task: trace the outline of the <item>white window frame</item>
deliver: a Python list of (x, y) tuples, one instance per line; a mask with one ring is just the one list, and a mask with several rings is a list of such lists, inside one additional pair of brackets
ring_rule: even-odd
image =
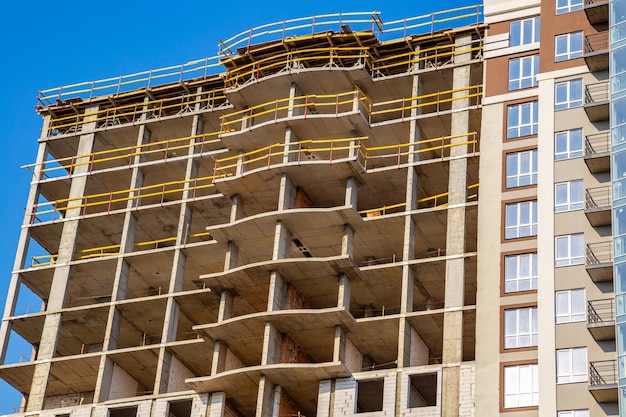
[[(555, 160), (564, 160), (583, 156), (583, 132), (582, 128), (568, 130), (555, 133)], [(563, 141), (566, 145), (566, 151), (558, 151), (558, 144)]]
[[(579, 78), (555, 83), (555, 110), (562, 110), (583, 106), (583, 85), (582, 78)], [(564, 92), (564, 96), (562, 100), (559, 100), (559, 92)]]
[[(559, 35), (555, 36), (555, 62), (559, 62), (563, 61), (577, 58), (582, 57), (584, 37), (582, 31), (573, 32)], [(565, 51), (559, 51), (559, 45), (561, 44), (561, 40), (563, 40), (565, 47)], [(573, 40), (579, 38), (577, 37), (580, 36), (580, 42)]]
[[(506, 188), (512, 188), (537, 184), (538, 166), (538, 150), (536, 149), (524, 150), (526, 151), (511, 152), (506, 154), (506, 180), (505, 182)], [(511, 172), (514, 168), (515, 172)]]
[(587, 409), (580, 409), (576, 410), (566, 410), (558, 411), (557, 413), (557, 417), (589, 417), (589, 410)]
[[(584, 233), (576, 233), (576, 234), (556, 236), (555, 239), (555, 267), (558, 267), (574, 265), (580, 265), (585, 263), (585, 254)], [(559, 251), (559, 246), (562, 245), (561, 247), (562, 251)]]
[(533, 87), (537, 86), (537, 82), (536, 77), (539, 71), (539, 55), (537, 54), (515, 58), (511, 58), (509, 61), (508, 86), (509, 91), (511, 91)]
[(504, 260), (504, 293), (510, 293), (524, 291), (528, 291), (537, 289), (537, 251), (530, 253), (505, 255)]
[(504, 383), (503, 408), (515, 408), (537, 406), (539, 402), (538, 364), (531, 364), (504, 366), (503, 372), (504, 376)]
[(555, 212), (563, 212), (583, 209), (583, 200), (584, 196), (583, 179), (578, 180), (574, 180), (555, 184), (554, 198), (555, 204)]
[(586, 347), (577, 347), (575, 348), (557, 349), (556, 354), (557, 384), (588, 382), (588, 372), (587, 349)]
[(537, 232), (537, 200), (530, 200), (505, 204), (505, 239), (512, 239), (525, 237), (536, 236)]
[(577, 289), (569, 289), (555, 292), (555, 320), (556, 324), (577, 322), (582, 322), (586, 321), (586, 293), (584, 288)]
[(509, 349), (522, 348), (526, 347), (537, 346), (538, 331), (537, 306), (531, 306), (504, 310), (504, 348)]
[[(531, 44), (539, 42), (540, 17), (537, 17), (510, 22), (509, 41), (509, 46), (517, 46)], [(513, 35), (516, 27), (519, 27), (519, 39)]]
[[(533, 135), (537, 134), (538, 128), (538, 101), (532, 101), (530, 102), (520, 103), (507, 106), (507, 139)], [(512, 124), (515, 117), (516, 124)]]
[(575, 11), (582, 10), (583, 8), (583, 0), (556, 0), (556, 15), (568, 13)]

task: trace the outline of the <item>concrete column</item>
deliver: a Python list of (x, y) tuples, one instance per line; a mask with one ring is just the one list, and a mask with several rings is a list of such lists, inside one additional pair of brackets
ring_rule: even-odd
[(333, 362), (341, 362), (350, 372), (354, 373), (362, 371), (363, 360), (363, 356), (347, 338), (345, 331), (341, 325), (337, 325), (335, 328), (335, 333), (333, 351)]
[(222, 290), (220, 294), (220, 301), (217, 321), (220, 322), (228, 319), (232, 317), (233, 303), (233, 297), (232, 293), (228, 290)]
[(347, 311), (351, 310), (350, 309), (351, 292), (350, 281), (346, 274), (341, 273), (339, 277), (338, 305), (338, 307), (343, 308)]
[(286, 173), (282, 173), (281, 176), (279, 193), (278, 202), (278, 211), (293, 209), (296, 205), (296, 201), (297, 189), (289, 177)]
[(274, 241), (273, 249), (272, 260), (285, 259), (290, 257), (291, 233), (283, 223), (279, 219), (276, 223)]
[(231, 203), (230, 222), (234, 222), (244, 217), (244, 201), (242, 195), (234, 195), (231, 199)]
[(357, 209), (358, 193), (358, 187), (356, 181), (353, 177), (349, 177), (346, 181), (346, 191), (344, 205), (352, 208)]
[(257, 400), (257, 405), (256, 410), (255, 417), (273, 417), (274, 395), (275, 390), (274, 385), (267, 380), (265, 376), (260, 376), (259, 386)]
[(225, 260), (224, 272), (229, 270), (237, 267), (239, 249), (233, 241), (228, 241), (227, 246)]
[[(462, 311), (464, 294), (464, 259), (460, 257), (446, 261), (444, 326), (443, 337), (446, 342), (443, 346), (442, 359), (444, 365), (442, 379), (442, 417), (455, 417), (459, 415), (459, 399), (460, 363), (463, 358), (462, 346), (463, 340), (463, 315)], [(446, 245), (446, 256), (464, 254), (466, 229), (465, 218), (465, 207), (467, 191), (467, 159), (460, 157), (467, 154), (467, 145), (452, 146), (450, 152), (452, 157), (459, 157), (449, 161), (448, 206)], [(470, 105), (468, 99), (458, 99), (452, 102), (451, 136), (469, 132), (469, 111), (462, 111)], [(453, 89), (459, 89), (470, 86), (470, 65), (454, 67), (453, 74)], [(455, 55), (455, 63), (460, 64), (470, 61), (471, 53)], [(457, 46), (467, 45), (471, 40), (471, 35), (456, 38)], [(468, 140), (464, 137), (452, 139), (452, 145)], [(452, 96), (463, 96), (467, 92), (461, 91)]]
[(350, 258), (353, 259), (354, 241), (354, 231), (349, 224), (344, 224), (342, 240), (342, 245), (341, 254), (346, 255)]
[(276, 270), (272, 270), (270, 274), (270, 280), (267, 311), (276, 311), (284, 309), (287, 303), (287, 283), (282, 277)]
[(261, 365), (277, 364), (280, 360), (280, 348), (282, 340), (282, 335), (273, 323), (268, 320), (265, 324), (264, 335), (262, 359), (261, 360)]
[(285, 134), (285, 152), (283, 155), (283, 163), (293, 162), (298, 160), (298, 156), (296, 152), (298, 150), (298, 146), (296, 143), (298, 142), (298, 138), (291, 128), (287, 126)]
[(223, 341), (219, 340), (215, 342), (214, 347), (212, 363), (211, 368), (211, 375), (215, 375), (225, 371), (226, 360), (228, 349), (228, 345)]
[(289, 107), (287, 115), (290, 118), (304, 113), (304, 109), (301, 107), (294, 107), (294, 106), (302, 103), (302, 99), (295, 99), (302, 94), (301, 93), (298, 87), (295, 83), (291, 83), (290, 87), (289, 96), (290, 100), (289, 101)]

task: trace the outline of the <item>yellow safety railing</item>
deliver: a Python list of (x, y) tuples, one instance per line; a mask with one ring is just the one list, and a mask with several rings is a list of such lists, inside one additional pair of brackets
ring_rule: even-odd
[(411, 117), (411, 110), (416, 109), (420, 111), (420, 114), (437, 113), (451, 109), (451, 103), (460, 100), (468, 100), (470, 106), (480, 104), (482, 96), (482, 85), (474, 85), (472, 86), (426, 94), (414, 97), (405, 98), (375, 103), (371, 103), (369, 107), (369, 122), (373, 123), (390, 120), (402, 120)]
[(322, 48), (300, 49), (293, 51), (278, 54), (249, 63), (228, 71), (225, 78), (230, 87), (238, 86), (250, 80), (257, 80), (269, 74), (274, 74), (286, 69), (297, 69), (311, 66), (318, 67), (326, 67), (331, 68), (336, 65), (341, 67), (352, 66), (365, 63), (365, 58), (368, 56), (367, 47), (328, 47)]
[(427, 139), (418, 141), (373, 147), (366, 147), (362, 145), (359, 151), (363, 165), (366, 170), (376, 168), (391, 167), (393, 166), (398, 167), (409, 162), (409, 155), (417, 155), (419, 160), (425, 160), (449, 157), (450, 149), (460, 146), (468, 146), (471, 153), (475, 153), (478, 141), (477, 136), (477, 132), (466, 133)]
[(385, 35), (389, 38), (398, 38), (401, 32), (402, 39), (412, 35), (419, 35), (432, 34), (437, 31), (456, 28), (480, 23), (482, 14), (482, 4), (465, 6), (441, 11), (418, 16), (390, 21), (385, 23), (382, 28)]
[(204, 146), (216, 143), (220, 143), (220, 139), (209, 139), (218, 136), (219, 132), (211, 133), (203, 134), (165, 140), (143, 144), (139, 146), (130, 146), (95, 152), (70, 157), (47, 160), (41, 163), (21, 166), (34, 172), (38, 170), (46, 177), (53, 176), (57, 170), (62, 172), (57, 175), (67, 175), (71, 177), (78, 167), (87, 165), (89, 173), (94, 173), (99, 167), (106, 168), (132, 164), (134, 156), (144, 156), (148, 158), (166, 160), (178, 151), (185, 151), (192, 147), (199, 147), (198, 153), (204, 152)]
[[(406, 206), (406, 203), (397, 203), (399, 204), (388, 205), (371, 209), (357, 211), (363, 217), (375, 217), (384, 215), (403, 211)], [(417, 208), (431, 208), (444, 207), (448, 205), (448, 200), (449, 192), (445, 192), (439, 194), (423, 198), (417, 200)], [(467, 191), (476, 190), (472, 194), (468, 193), (466, 200), (469, 202), (477, 200), (479, 183), (475, 183), (467, 187)]]
[(44, 106), (73, 97), (79, 97), (85, 99), (89, 99), (93, 97), (111, 94), (119, 94), (124, 92), (141, 88), (148, 89), (155, 86), (175, 82), (180, 82), (191, 79), (201, 78), (220, 73), (223, 69), (218, 57), (214, 56), (188, 62), (183, 64), (129, 74), (100, 80), (79, 83), (38, 91), (38, 104)]
[(121, 203), (135, 201), (138, 206), (140, 200), (147, 200), (146, 204), (166, 203), (165, 198), (177, 193), (181, 194), (186, 191), (192, 191), (192, 198), (200, 197), (198, 192), (214, 186), (215, 176), (207, 176), (186, 180), (172, 181), (130, 189), (89, 195), (73, 198), (68, 198), (35, 204), (30, 214), (32, 223), (43, 221), (40, 217), (46, 215), (51, 216), (54, 221), (57, 214), (60, 218), (67, 210), (80, 209), (80, 215), (92, 214), (87, 210), (95, 207), (103, 209), (100, 211), (94, 211), (94, 213), (103, 212), (109, 213), (113, 210), (125, 208)]
[(41, 267), (56, 264), (56, 262), (58, 255), (54, 254), (55, 255), (50, 255), (46, 254), (48, 255), (42, 255), (32, 256), (31, 267)]
[(322, 160), (331, 163), (335, 160), (348, 158), (360, 148), (360, 141), (367, 139), (367, 136), (346, 138), (314, 140), (303, 140), (291, 143), (278, 143), (242, 154), (216, 159), (215, 164), (214, 177), (219, 176), (223, 178), (245, 173), (252, 170), (262, 168), (270, 168), (281, 163), (300, 163), (312, 160)]
[(95, 123), (97, 129), (138, 122), (143, 118), (152, 119), (159, 119), (163, 117), (195, 111), (196, 104), (203, 108), (212, 109), (226, 102), (224, 88), (195, 94), (188, 94), (167, 98), (138, 103), (127, 104), (91, 112), (70, 115), (51, 119), (48, 129), (48, 135), (53, 136), (55, 135), (80, 132), (84, 124)]
[(290, 111), (295, 116), (301, 116), (306, 117), (310, 115), (320, 114), (335, 115), (352, 111), (355, 104), (366, 101), (366, 97), (358, 88), (353, 91), (337, 94), (329, 94), (323, 95), (313, 94), (275, 100), (221, 116), (221, 133), (226, 133), (244, 130), (249, 128), (256, 124), (284, 119), (290, 116)]

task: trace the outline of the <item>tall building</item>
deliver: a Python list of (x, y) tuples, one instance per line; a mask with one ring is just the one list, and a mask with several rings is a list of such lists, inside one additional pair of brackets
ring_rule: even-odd
[[(623, 359), (626, 355), (625, 293), (626, 249), (620, 223), (625, 204), (621, 183), (626, 161), (622, 122), (626, 122), (626, 97), (620, 91), (624, 52), (626, 0), (539, 0), (488, 0), (482, 4), (388, 22), (378, 12), (325, 15), (264, 25), (219, 42), (219, 56), (173, 67), (41, 91), (37, 108), (43, 123), (24, 220), (0, 334), (0, 377), (24, 395), (18, 415), (50, 417), (334, 417), (338, 416), (457, 417), (490, 416), (593, 417), (619, 415), (618, 393), (626, 393)], [(42, 301), (40, 310), (24, 310), (21, 300), (29, 293)], [(30, 352), (14, 361), (8, 354), (21, 340)]]

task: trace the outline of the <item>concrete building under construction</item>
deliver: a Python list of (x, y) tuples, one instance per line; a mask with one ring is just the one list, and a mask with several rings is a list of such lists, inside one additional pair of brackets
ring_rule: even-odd
[[(619, 414), (612, 234), (611, 147), (609, 78), (609, 24), (615, 25), (606, 0), (489, 0), (484, 4), (387, 22), (379, 12), (326, 15), (268, 24), (219, 42), (219, 55), (174, 67), (40, 91), (38, 107), (43, 123), (14, 269), (0, 332), (0, 377), (24, 395), (16, 415), (51, 417), (328, 417), (361, 414), (385, 417), (465, 417), (498, 415), (583, 417)], [(26, 341), (32, 353), (18, 361), (6, 360), (14, 340)], [(21, 311), (19, 299), (31, 291), (43, 303), (36, 311)]]

